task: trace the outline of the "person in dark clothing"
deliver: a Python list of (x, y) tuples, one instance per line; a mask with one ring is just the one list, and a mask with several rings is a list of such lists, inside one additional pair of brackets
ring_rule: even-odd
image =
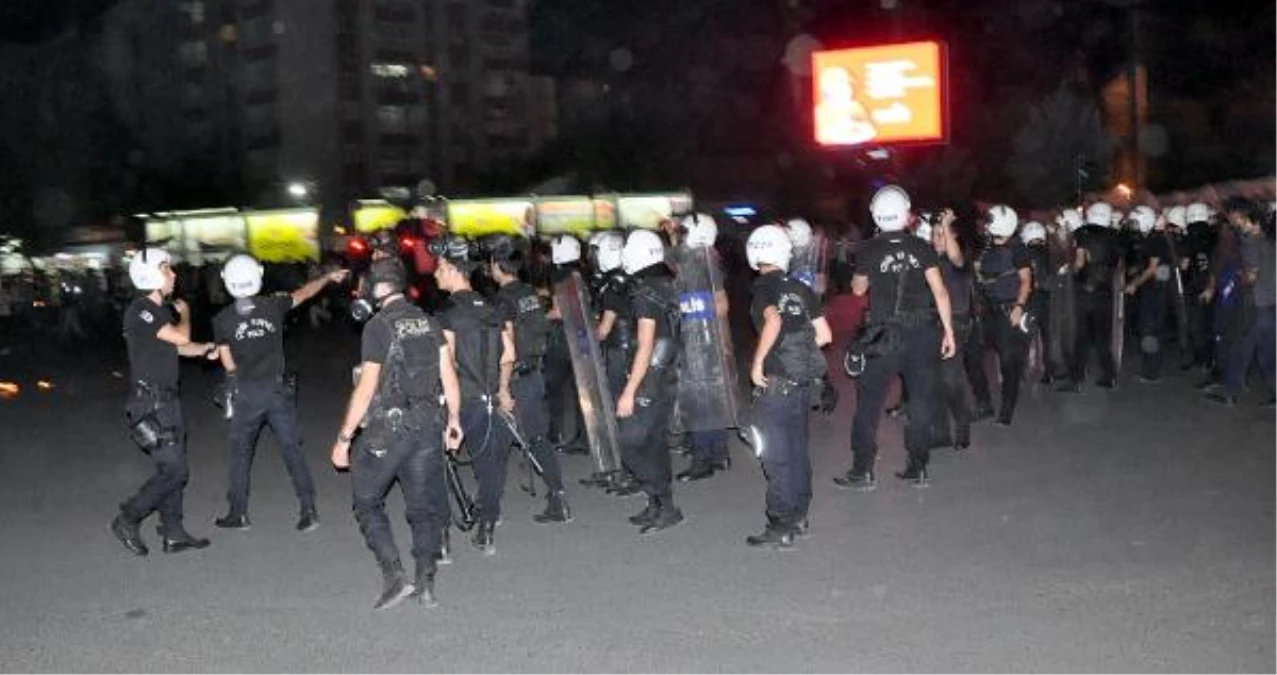
[[(973, 278), (954, 229), (955, 215), (951, 209), (946, 209), (935, 219), (935, 223), (930, 229), (930, 241), (940, 259), (940, 267), (950, 301), (953, 329), (956, 345), (965, 345), (969, 339), (972, 325)], [(957, 350), (952, 358), (941, 360), (938, 387), (940, 395), (934, 416), (935, 422), (932, 433), (933, 445), (950, 445), (956, 450), (961, 451), (970, 448), (971, 407), (967, 397), (966, 374), (962, 350)]]
[(295, 383), (285, 372), (284, 321), (289, 311), (315, 296), (329, 283), (338, 283), (346, 277), (347, 271), (335, 271), (306, 284), (291, 294), (265, 297), (258, 295), (262, 285), (263, 267), (249, 255), (236, 255), (223, 265), (222, 280), (234, 301), (214, 318), (213, 331), (227, 379), (229, 397), (231, 466), (228, 493), (229, 511), (214, 523), (220, 528), (245, 530), (249, 528), (248, 507), (252, 461), (258, 436), (264, 425), (269, 425), (279, 441), (284, 461), (300, 503), (300, 515), (296, 529), (308, 533), (319, 526), (314, 483), (302, 452), (297, 417)]
[[(976, 258), (975, 269), (984, 314), (979, 321), (980, 329), (989, 339), (998, 355), (1001, 375), (1001, 398), (996, 423), (1004, 427), (1011, 424), (1017, 402), (1029, 345), (1025, 321), (1027, 308), (1033, 285), (1029, 251), (1015, 236), (1018, 225), (1018, 215), (1006, 205), (996, 205), (990, 209), (988, 228), (991, 244)], [(981, 360), (969, 373), (977, 407), (976, 419), (981, 419), (993, 408), (987, 377)]]
[(1208, 400), (1228, 405), (1236, 405), (1239, 401), (1250, 365), (1255, 362), (1269, 392), (1263, 404), (1273, 406), (1277, 355), (1277, 283), (1274, 272), (1277, 260), (1272, 223), (1256, 204), (1241, 198), (1232, 198), (1224, 206), (1230, 224), (1240, 234), (1241, 262), (1234, 289), (1238, 329), (1236, 339), (1229, 344), (1226, 352), (1224, 386), (1222, 390), (1207, 393)]
[(530, 445), (529, 449), (542, 470), (542, 477), (548, 489), (546, 510), (533, 518), (537, 523), (563, 523), (572, 519), (565, 492), (557, 453), (549, 441), (549, 410), (543, 369), (548, 340), (549, 323), (542, 301), (532, 286), (517, 279), (523, 256), (510, 239), (497, 239), (488, 268), (489, 274), (499, 288), (492, 301), (503, 324), (503, 342), (514, 345), (514, 360), (502, 362), (502, 390), (509, 392), (510, 400), (501, 400), (503, 409), (514, 413), (523, 436)]
[(1020, 238), (1028, 250), (1032, 275), (1032, 290), (1028, 306), (1028, 313), (1034, 317), (1029, 335), (1030, 339), (1037, 338), (1039, 350), (1038, 355), (1042, 368), (1042, 375), (1039, 383), (1043, 385), (1051, 385), (1055, 374), (1050, 357), (1052, 352), (1051, 315), (1051, 296), (1055, 274), (1051, 248), (1048, 241), (1046, 228), (1040, 222), (1030, 221), (1021, 227)]
[[(443, 545), (443, 531), (449, 516), (442, 450), (458, 447), (463, 437), (459, 418), (460, 392), (449, 349), (441, 337), (440, 325), (403, 297), (407, 276), (402, 264), (394, 258), (374, 261), (363, 281), (361, 294), (378, 309), (365, 326), (361, 342), (361, 363), (343, 421), (330, 455), (336, 469), (350, 469), (353, 509), (368, 548), (373, 552), (383, 576), (383, 589), (373, 609), (387, 609), (407, 597), (414, 597), (424, 604), (433, 605), (437, 554)], [(385, 494), (396, 481), (400, 486), (412, 535), (412, 554), (416, 563), (414, 582), (408, 583), (385, 509)]]
[(1167, 213), (1170, 223), (1182, 229), (1182, 235), (1178, 248), (1188, 321), (1188, 345), (1182, 346), (1186, 355), (1181, 367), (1186, 370), (1198, 367), (1206, 369), (1211, 373), (1207, 383), (1217, 381), (1222, 371), (1222, 363), (1216, 363), (1212, 304), (1213, 294), (1206, 292), (1213, 287), (1213, 262), (1219, 240), (1218, 233), (1210, 224), (1210, 209), (1199, 202), (1183, 207), (1174, 207)]
[(129, 274), (135, 288), (146, 293), (133, 301), (125, 311), (123, 329), (129, 357), (132, 393), (126, 407), (132, 439), (154, 463), (155, 472), (132, 497), (120, 504), (120, 511), (110, 524), (111, 531), (126, 549), (135, 555), (144, 556), (150, 552), (140, 534), (140, 522), (154, 512), (159, 512), (160, 524), (157, 529), (165, 554), (209, 546), (209, 539), (193, 537), (183, 526), (183, 496), (189, 478), (185, 424), (179, 397), (179, 356), (217, 358), (216, 344), (192, 342), (190, 338), (190, 310), (180, 298), (169, 302), (175, 280), (168, 253), (158, 249), (144, 249), (130, 261)]
[(1116, 385), (1116, 363), (1111, 346), (1113, 327), (1113, 291), (1114, 275), (1123, 254), (1111, 228), (1111, 208), (1107, 203), (1098, 202), (1087, 208), (1086, 224), (1074, 233), (1076, 248), (1072, 269), (1075, 275), (1077, 325), (1075, 349), (1070, 369), (1069, 380), (1060, 387), (1060, 391), (1074, 393), (1078, 392), (1085, 377), (1090, 350), (1094, 348), (1099, 358), (1100, 375), (1095, 384), (1104, 389), (1113, 389)]
[(461, 396), (461, 422), (478, 483), (478, 498), (480, 514), (472, 544), (486, 555), (495, 554), (494, 531), (501, 514), (501, 502), (504, 491), (509, 450), (513, 441), (509, 427), (499, 417), (498, 407), (512, 413), (514, 401), (502, 372), (511, 372), (516, 358), (512, 335), (503, 330), (503, 322), (497, 310), (472, 288), (469, 279), (478, 266), (469, 243), (459, 238), (450, 237), (444, 247), (434, 274), (440, 289), (450, 294), (446, 306), (438, 317), (458, 374)]
[(1134, 269), (1138, 270), (1125, 287), (1124, 293), (1132, 298), (1137, 310), (1137, 329), (1142, 357), (1138, 380), (1143, 383), (1154, 383), (1160, 380), (1164, 346), (1163, 332), (1169, 305), (1168, 285), (1171, 280), (1171, 266), (1177, 263), (1172, 259), (1171, 246), (1165, 227), (1165, 221), (1159, 218), (1149, 206), (1139, 206), (1132, 210), (1131, 217), (1140, 236)]
[(896, 185), (880, 189), (870, 204), (871, 215), (882, 233), (864, 245), (857, 255), (857, 272), (853, 280), (853, 293), (860, 296), (870, 293), (870, 311), (865, 331), (881, 326), (887, 334), (895, 334), (896, 348), (868, 358), (859, 380), (859, 393), (850, 435), (854, 459), (851, 470), (833, 480), (839, 487), (864, 491), (876, 488), (877, 428), (888, 386), (893, 378), (901, 374), (910, 393), (910, 412), (904, 438), (909, 457), (908, 467), (895, 475), (919, 488), (927, 485), (935, 379), (940, 360), (953, 357), (955, 349), (949, 297), (934, 249), (906, 231), (910, 221), (910, 203), (907, 193)]
[(754, 547), (771, 546), (781, 548), (791, 547), (795, 536), (805, 531), (811, 496), (811, 467), (808, 445), (808, 421), (813, 388), (825, 374), (826, 364), (820, 348), (831, 341), (831, 332), (813, 288), (787, 275), (792, 250), (789, 237), (778, 226), (764, 225), (750, 234), (746, 249), (750, 266), (760, 273), (754, 285), (750, 314), (759, 336), (751, 365), (751, 381), (755, 388), (751, 433), (754, 450), (761, 462), (767, 482), (766, 503), (767, 525), (761, 534), (747, 537), (746, 543)]
[(635, 330), (636, 344), (627, 379), (617, 399), (616, 411), (624, 461), (648, 499), (647, 508), (629, 519), (644, 534), (660, 531), (681, 523), (685, 518), (673, 501), (671, 457), (665, 442), (671, 422), (677, 393), (680, 325), (681, 318), (679, 298), (671, 270), (666, 266), (664, 246), (656, 232), (636, 230), (630, 233), (622, 253), (623, 269), (634, 280), (629, 317)]

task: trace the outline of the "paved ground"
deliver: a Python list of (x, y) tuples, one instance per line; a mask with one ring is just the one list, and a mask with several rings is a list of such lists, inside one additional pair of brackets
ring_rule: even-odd
[[(370, 609), (381, 580), (350, 513), (347, 479), (326, 469), (327, 440), (335, 432), (343, 388), (354, 349), (348, 335), (335, 330), (309, 339), (303, 350), (301, 410), (325, 525), (308, 536), (293, 531), (296, 505), (272, 439), (263, 440), (255, 469), (251, 532), (221, 533), (210, 523), (224, 508), (226, 457), (222, 424), (208, 400), (209, 374), (188, 364), (184, 397), (192, 430), (188, 526), (214, 542), (206, 552), (138, 559), (126, 554), (106, 530), (116, 504), (145, 478), (149, 465), (129, 444), (119, 423), (123, 391), (118, 354), (79, 353), (50, 366), (32, 359), (0, 359), (0, 377), (25, 385), (17, 400), (0, 400), (0, 563), (0, 669), (7, 671), (1106, 671), (1274, 671), (1274, 412), (1252, 405), (1231, 409), (1206, 408), (1179, 375), (1154, 389), (1129, 384), (1115, 393), (1029, 394), (1014, 429), (978, 428), (969, 454), (935, 456), (932, 488), (919, 492), (886, 478), (876, 494), (839, 493), (829, 479), (849, 465), (847, 438), (853, 400), (849, 385), (834, 418), (813, 420), (816, 485), (811, 536), (790, 552), (750, 551), (741, 540), (762, 526), (763, 478), (744, 447), (733, 446), (736, 469), (677, 492), (689, 521), (672, 531), (640, 540), (623, 519), (643, 504), (575, 489), (576, 522), (546, 529), (529, 520), (540, 505), (511, 485), (495, 558), (483, 558), (462, 544), (439, 580), (440, 606), (428, 612), (410, 604), (376, 615)], [(883, 423), (881, 475), (903, 463), (898, 421)], [(585, 459), (567, 458), (564, 469), (575, 479), (589, 471)], [(401, 542), (407, 541), (398, 498), (391, 503)], [(52, 377), (56, 389), (41, 394), (32, 385), (36, 377)]]

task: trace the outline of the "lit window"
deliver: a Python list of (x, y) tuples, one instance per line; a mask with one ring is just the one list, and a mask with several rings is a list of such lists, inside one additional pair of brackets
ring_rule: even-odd
[(385, 78), (399, 79), (406, 78), (410, 71), (409, 66), (403, 64), (381, 63), (373, 63), (370, 67), (372, 74), (378, 77)]

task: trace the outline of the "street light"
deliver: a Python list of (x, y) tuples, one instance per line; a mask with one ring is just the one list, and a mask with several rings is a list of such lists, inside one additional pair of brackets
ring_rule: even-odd
[(287, 187), (288, 193), (295, 199), (303, 199), (308, 195), (308, 190), (305, 184), (298, 182), (292, 182)]

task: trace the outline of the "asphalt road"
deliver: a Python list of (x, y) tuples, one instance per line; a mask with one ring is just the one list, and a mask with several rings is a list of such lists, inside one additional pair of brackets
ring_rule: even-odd
[[(899, 421), (882, 425), (881, 488), (869, 494), (839, 492), (829, 479), (849, 466), (848, 438), (853, 396), (846, 380), (837, 414), (812, 420), (815, 484), (811, 535), (790, 552), (757, 551), (742, 542), (763, 525), (763, 477), (746, 449), (733, 443), (734, 469), (704, 482), (675, 488), (688, 521), (665, 533), (641, 539), (623, 519), (643, 504), (574, 488), (575, 523), (548, 528), (530, 522), (541, 503), (519, 492), (512, 475), (495, 557), (485, 559), (457, 537), (454, 564), (441, 570), (435, 609), (405, 604), (383, 614), (370, 611), (381, 581), (350, 512), (348, 478), (328, 469), (326, 454), (342, 408), (356, 343), (342, 330), (307, 336), (301, 350), (303, 430), (318, 485), (323, 528), (304, 536), (293, 531), (297, 506), (273, 439), (264, 435), (254, 471), (250, 532), (219, 532), (211, 521), (223, 512), (227, 461), (224, 427), (208, 400), (212, 374), (191, 363), (183, 368), (192, 475), (186, 501), (188, 529), (214, 540), (206, 551), (138, 559), (126, 553), (106, 530), (118, 502), (146, 478), (150, 465), (127, 441), (120, 420), (124, 392), (119, 351), (84, 351), (53, 360), (10, 355), (0, 361), (0, 377), (23, 386), (17, 398), (0, 401), (0, 670), (9, 671), (1123, 671), (1274, 671), (1274, 412), (1254, 403), (1231, 409), (1207, 407), (1179, 373), (1154, 388), (1131, 383), (1112, 393), (1091, 389), (1077, 396), (1030, 391), (1013, 428), (978, 427), (968, 454), (938, 453), (932, 462), (933, 487), (920, 491), (895, 482), (889, 473), (904, 462)], [(401, 502), (395, 495), (389, 505), (402, 549), (409, 547)], [(572, 483), (590, 470), (585, 458), (564, 460)], [(51, 392), (33, 386), (41, 376), (53, 380)], [(155, 543), (151, 520), (143, 531)]]

